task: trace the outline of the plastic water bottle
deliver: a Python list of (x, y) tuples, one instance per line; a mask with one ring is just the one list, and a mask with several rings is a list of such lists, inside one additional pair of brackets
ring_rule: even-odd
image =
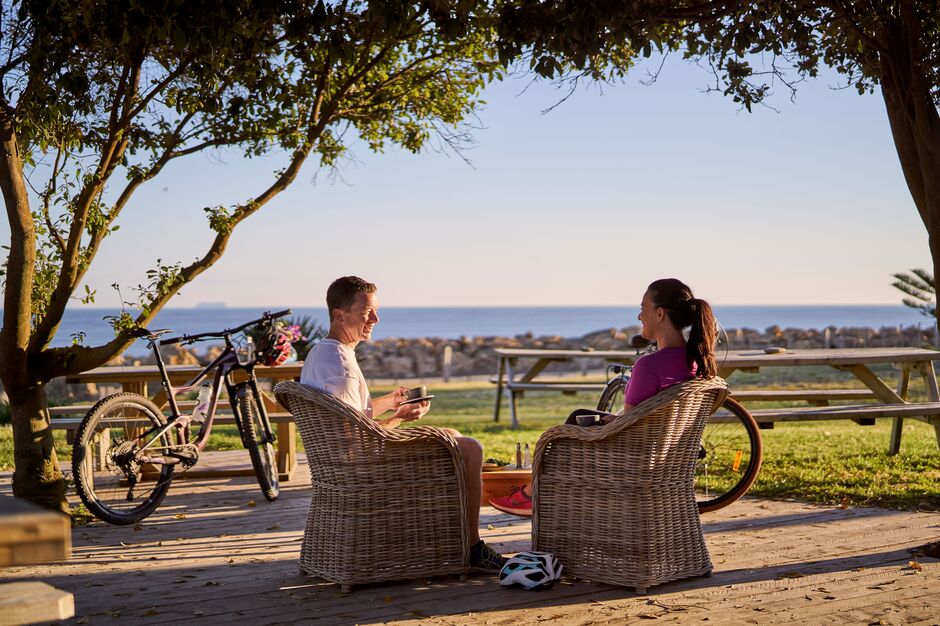
[(192, 417), (194, 423), (203, 423), (209, 406), (212, 393), (211, 387), (208, 385), (201, 385), (196, 402), (196, 405), (193, 410)]
[(527, 442), (524, 447), (524, 451), (523, 468), (527, 468), (531, 467), (531, 461), (529, 444)]

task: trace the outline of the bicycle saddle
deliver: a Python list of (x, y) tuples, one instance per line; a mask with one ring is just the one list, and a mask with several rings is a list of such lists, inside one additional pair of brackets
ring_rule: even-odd
[(146, 328), (140, 327), (132, 329), (131, 334), (136, 337), (154, 339), (164, 334), (172, 332), (172, 329), (160, 329), (152, 331)]

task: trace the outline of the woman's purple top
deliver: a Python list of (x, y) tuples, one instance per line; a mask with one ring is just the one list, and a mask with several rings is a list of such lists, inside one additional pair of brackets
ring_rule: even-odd
[(697, 367), (695, 363), (689, 363), (685, 347), (663, 348), (642, 357), (635, 363), (625, 394), (625, 404), (637, 405), (664, 389), (671, 386), (694, 378)]

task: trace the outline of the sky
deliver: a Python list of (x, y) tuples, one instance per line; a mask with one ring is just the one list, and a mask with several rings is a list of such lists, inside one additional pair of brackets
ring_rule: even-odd
[[(567, 92), (523, 76), (488, 86), (468, 164), (455, 155), (432, 150), (418, 155), (392, 149), (376, 155), (359, 143), (334, 180), (308, 162), (293, 185), (237, 229), (223, 258), (176, 297), (171, 307), (221, 301), (229, 306), (321, 306), (327, 285), (336, 277), (354, 273), (378, 284), (382, 306), (636, 305), (649, 282), (670, 275), (686, 281), (699, 296), (718, 304), (810, 304), (899, 303), (900, 293), (890, 286), (892, 273), (930, 265), (927, 237), (902, 176), (880, 93), (860, 96), (853, 90), (837, 89), (839, 78), (832, 74), (801, 84), (794, 103), (782, 88), (769, 103), (749, 113), (719, 93), (705, 93), (709, 74), (677, 58), (668, 59), (656, 83), (646, 86), (644, 67), (617, 85), (587, 85), (547, 113)], [(136, 195), (120, 219), (120, 230), (107, 239), (87, 278), (99, 307), (119, 304), (111, 283), (123, 284), (125, 299), (156, 261), (187, 263), (202, 255), (212, 239), (202, 207), (238, 202), (261, 193), (284, 158), (242, 159), (237, 152), (200, 154), (173, 165)], [(0, 233), (6, 244), (10, 230), (4, 221)]]

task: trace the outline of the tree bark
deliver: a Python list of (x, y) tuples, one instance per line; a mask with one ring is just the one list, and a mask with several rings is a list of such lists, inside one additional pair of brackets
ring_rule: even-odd
[[(910, 31), (909, 24), (895, 23), (885, 30), (882, 39), (888, 42), (887, 51), (881, 55), (881, 89), (894, 141), (904, 176), (916, 208), (926, 228), (932, 260), (935, 291), (940, 294), (940, 115), (931, 95), (929, 83), (917, 33)], [(940, 316), (934, 321), (940, 329)]]
[(13, 493), (48, 508), (68, 511), (64, 479), (58, 466), (44, 393), (44, 385), (31, 372), (28, 348), (31, 327), (33, 279), (36, 255), (36, 235), (14, 129), (14, 112), (6, 102), (0, 102), (0, 185), (11, 230), (10, 251), (7, 260), (7, 279), (4, 286), (3, 328), (0, 332), (0, 377), (10, 401), (14, 443)]
[(59, 468), (53, 440), (51, 425), (45, 399), (44, 384), (34, 384), (24, 389), (7, 387), (12, 415), (14, 454), (14, 464), (13, 491), (15, 496), (24, 498), (47, 508), (70, 512), (66, 498), (65, 480)]

